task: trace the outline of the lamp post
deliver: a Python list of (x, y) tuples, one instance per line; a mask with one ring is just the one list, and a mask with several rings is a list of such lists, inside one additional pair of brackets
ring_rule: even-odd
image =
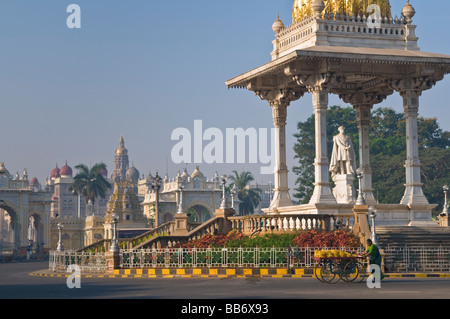
[(448, 196), (449, 187), (448, 185), (444, 185), (443, 188), (445, 196), (445, 200), (443, 210), (441, 214), (441, 216), (448, 216), (449, 211), (448, 206), (448, 200), (447, 196)]
[(114, 214), (113, 216), (112, 214), (112, 221), (111, 223), (113, 227), (113, 233), (112, 244), (110, 248), (110, 251), (113, 252), (119, 252), (120, 248), (119, 250), (117, 235), (117, 230), (118, 216)]
[(374, 244), (378, 246), (379, 245), (378, 238), (377, 233), (376, 235), (375, 222), (376, 215), (377, 209), (376, 211), (375, 207), (371, 206), (369, 209), (369, 215), (372, 220), (372, 234), (371, 239), (373, 243)]
[(355, 204), (358, 205), (366, 205), (366, 203), (363, 195), (362, 184), (362, 175), (363, 171), (361, 167), (357, 169), (357, 177), (359, 181), (358, 196), (358, 197)]
[(269, 181), (269, 207), (272, 200), (272, 196), (273, 188), (272, 181)]
[(236, 185), (234, 184), (233, 183), (233, 187), (230, 192), (231, 196), (231, 208), (234, 209), (234, 196), (236, 195), (237, 191)]
[(63, 252), (64, 250), (62, 242), (62, 233), (63, 225), (60, 223), (58, 223), (57, 226), (59, 233), (59, 239), (57, 247), (57, 251), (59, 252)]
[(226, 192), (225, 186), (227, 178), (227, 175), (223, 175), (221, 176), (223, 192), (222, 197), (220, 208), (221, 209), (227, 209), (227, 205)]
[(182, 184), (180, 182), (178, 186), (179, 186), (180, 198), (178, 207), (178, 211), (177, 214), (184, 214), (184, 210), (183, 195), (183, 188), (184, 188)]
[(159, 221), (159, 192), (161, 185), (162, 178), (159, 176), (158, 170), (153, 180), (152, 188), (155, 192), (155, 223), (154, 227), (158, 227)]

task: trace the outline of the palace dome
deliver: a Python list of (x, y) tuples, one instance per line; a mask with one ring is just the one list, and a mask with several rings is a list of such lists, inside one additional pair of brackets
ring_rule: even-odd
[(8, 178), (10, 177), (10, 173), (9, 172), (6, 168), (3, 162), (1, 162), (0, 165), (0, 175), (4, 175)]
[(116, 150), (116, 155), (119, 156), (124, 155), (122, 156), (128, 155), (128, 151), (127, 150), (124, 146), (124, 141), (123, 136), (121, 136), (119, 142), (119, 146)]
[(50, 174), (51, 178), (56, 179), (54, 178), (59, 178), (60, 176), (60, 169), (59, 169), (57, 164), (56, 163), (56, 167), (52, 170)]
[[(371, 13), (366, 11), (371, 4), (377, 4), (380, 6), (382, 19), (383, 17), (391, 18), (391, 8), (389, 0), (323, 0), (325, 6), (324, 13), (329, 14), (340, 15), (359, 16), (363, 18), (364, 14), (367, 18)], [(315, 8), (320, 8), (321, 0), (295, 0), (293, 5), (292, 18), (294, 24), (306, 18), (313, 16)]]
[(132, 165), (126, 172), (126, 179), (134, 182), (137, 183), (139, 179), (140, 174), (138, 170)]
[(33, 177), (31, 181), (31, 185), (34, 186), (40, 185), (39, 184), (39, 182), (37, 178), (35, 177)]
[(64, 166), (60, 168), (59, 175), (62, 177), (72, 177), (73, 173), (72, 169), (71, 167), (67, 165), (67, 161)]

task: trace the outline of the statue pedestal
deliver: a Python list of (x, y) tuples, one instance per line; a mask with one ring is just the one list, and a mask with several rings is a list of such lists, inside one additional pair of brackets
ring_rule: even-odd
[(333, 194), (335, 198), (337, 203), (341, 204), (345, 204), (354, 203), (356, 200), (356, 194), (354, 184), (355, 178), (353, 174), (338, 174), (333, 177), (333, 181), (334, 181), (336, 186), (333, 189)]
[(178, 213), (175, 216), (175, 227), (173, 233), (174, 236), (187, 236), (188, 232), (188, 218), (187, 214), (183, 213), (182, 214)]

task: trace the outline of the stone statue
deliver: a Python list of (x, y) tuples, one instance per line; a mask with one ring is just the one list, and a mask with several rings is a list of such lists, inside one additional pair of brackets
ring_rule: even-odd
[(353, 174), (356, 172), (355, 163), (355, 154), (352, 142), (349, 136), (346, 135), (344, 126), (340, 126), (338, 130), (339, 130), (339, 134), (333, 137), (333, 147), (331, 160), (330, 165), (330, 172), (332, 172), (332, 176), (338, 175)]

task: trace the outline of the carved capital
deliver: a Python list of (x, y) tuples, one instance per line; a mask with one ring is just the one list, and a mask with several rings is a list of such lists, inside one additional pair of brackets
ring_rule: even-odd
[(324, 72), (326, 73), (304, 74), (292, 75), (293, 80), (300, 86), (305, 86), (310, 93), (314, 93), (324, 91), (328, 91), (334, 87), (338, 86), (344, 82), (344, 78), (340, 76), (336, 76), (334, 73), (330, 72)]
[(421, 77), (399, 79), (391, 81), (388, 84), (391, 88), (400, 93), (401, 97), (410, 96), (415, 96), (417, 97), (421, 95), (423, 91), (430, 89), (436, 84), (436, 80), (430, 77), (426, 76), (419, 76)]
[(355, 107), (362, 105), (368, 105), (371, 107), (376, 104), (378, 104), (382, 102), (387, 98), (388, 94), (386, 94), (375, 92), (357, 92), (355, 93), (344, 93), (339, 95), (340, 98), (346, 103), (348, 103)]
[(267, 100), (272, 108), (273, 114), (273, 118), (275, 127), (282, 127), (286, 125), (287, 113), (287, 108), (291, 102), (300, 99), (305, 93), (297, 90), (289, 89), (275, 89), (273, 90), (259, 90), (254, 92), (259, 98), (263, 100)]
[(293, 101), (300, 99), (305, 93), (297, 90), (287, 89), (260, 90), (255, 90), (255, 95), (259, 97), (262, 100), (267, 100), (271, 106), (286, 105), (286, 108)]

